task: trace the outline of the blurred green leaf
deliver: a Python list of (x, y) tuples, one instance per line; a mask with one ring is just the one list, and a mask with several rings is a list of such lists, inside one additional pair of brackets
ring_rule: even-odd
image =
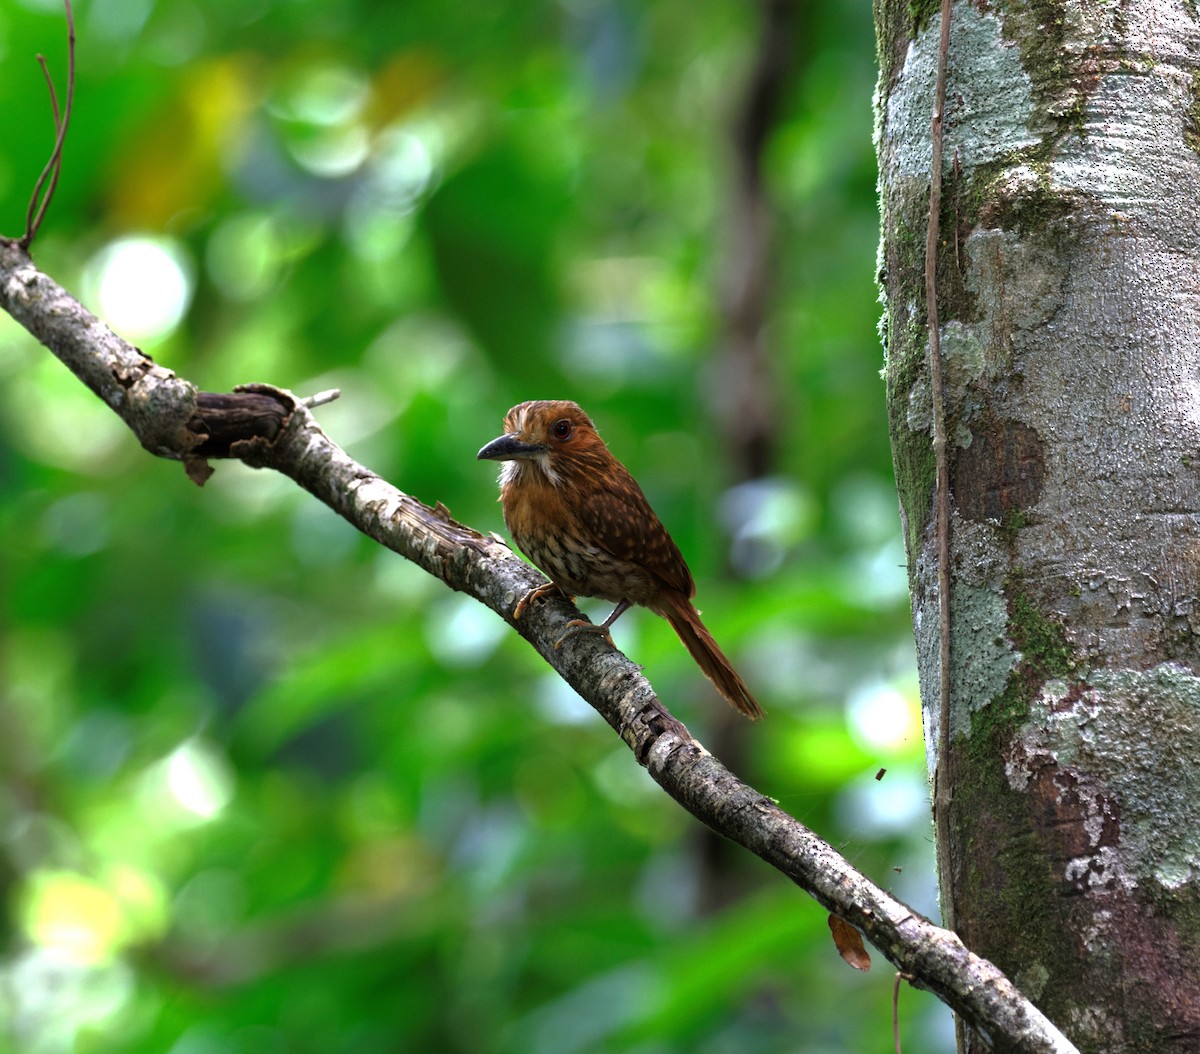
[(556, 332), (561, 325), (559, 296), (554, 269), (555, 236), (565, 214), (566, 189), (549, 178), (549, 173), (532, 171), (528, 162), (502, 143), (449, 177), (431, 198), (422, 218), (431, 245), (440, 286), (449, 308), (462, 319), (499, 368), (516, 380), (546, 382), (545, 367), (554, 360)]

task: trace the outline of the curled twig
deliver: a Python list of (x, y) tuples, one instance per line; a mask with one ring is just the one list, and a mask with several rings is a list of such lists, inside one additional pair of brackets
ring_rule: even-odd
[(47, 64), (43, 56), (37, 57), (46, 80), (50, 96), (56, 134), (54, 146), (51, 155), (36, 182), (28, 206), (24, 233), (18, 242), (22, 249), (28, 249), (36, 237), (54, 195), (61, 172), (63, 149), (73, 108), (76, 64), (75, 50), (76, 38), (72, 6), (69, 0), (64, 0), (68, 35), (68, 66), (66, 94), (61, 114), (55, 89)]
[(897, 971), (894, 977), (892, 1001), (892, 1024), (894, 1048), (895, 1054), (902, 1054), (902, 1049), (899, 1028), (898, 1002), (901, 982), (906, 980), (910, 982), (914, 980), (912, 976), (902, 971)]

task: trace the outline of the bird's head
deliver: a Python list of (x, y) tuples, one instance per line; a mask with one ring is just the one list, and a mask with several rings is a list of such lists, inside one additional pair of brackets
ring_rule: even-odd
[(477, 454), (477, 459), (506, 462), (501, 471), (501, 484), (524, 480), (527, 472), (535, 473), (552, 485), (558, 485), (575, 470), (601, 467), (610, 455), (587, 414), (574, 402), (562, 400), (536, 400), (519, 404), (508, 411), (504, 423), (504, 433), (484, 446)]

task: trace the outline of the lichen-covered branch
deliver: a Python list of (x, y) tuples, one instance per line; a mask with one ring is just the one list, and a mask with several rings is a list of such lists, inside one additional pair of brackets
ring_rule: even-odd
[[(409, 559), (457, 590), (468, 593), (509, 621), (520, 596), (544, 580), (501, 541), (453, 521), (446, 508), (425, 506), (353, 460), (324, 433), (306, 406), (286, 391), (254, 384), (225, 395), (204, 394), (115, 335), (35, 265), (15, 243), (0, 241), (0, 305), (39, 339), (128, 424), (147, 451), (184, 462), (192, 479), (203, 483), (206, 458), (231, 457), (287, 475), (369, 537)], [(734, 776), (664, 708), (637, 666), (596, 636), (583, 636), (561, 651), (553, 648), (566, 620), (579, 614), (565, 599), (551, 599), (530, 609), (515, 626), (551, 665), (613, 727), (662, 788), (703, 823), (769, 862), (827, 908), (853, 924), (917, 986), (930, 990), (1006, 1050), (1067, 1054), (1075, 1049), (995, 966), (968, 951), (956, 935), (936, 926), (870, 882), (832, 848), (769, 799)]]

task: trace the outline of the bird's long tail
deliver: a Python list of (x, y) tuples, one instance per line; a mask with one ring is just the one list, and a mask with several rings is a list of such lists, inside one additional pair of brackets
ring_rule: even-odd
[(764, 712), (702, 622), (699, 613), (687, 598), (671, 596), (660, 612), (668, 621), (702, 671), (729, 703), (741, 713), (753, 720), (763, 716)]

